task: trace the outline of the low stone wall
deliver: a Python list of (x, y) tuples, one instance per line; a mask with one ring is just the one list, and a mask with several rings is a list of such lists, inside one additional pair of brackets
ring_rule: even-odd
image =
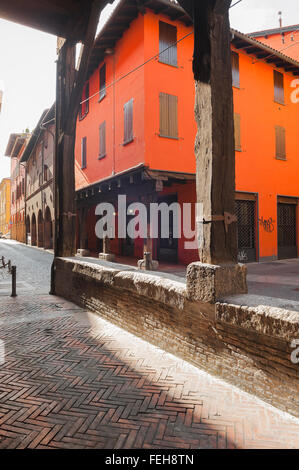
[(268, 307), (248, 307), (222, 303), (212, 304), (193, 301), (184, 283), (132, 270), (125, 271), (101, 266), (72, 258), (68, 259), (57, 258), (55, 264), (55, 293), (97, 313), (102, 317), (161, 348), (182, 358), (204, 370), (225, 380), (281, 409), (299, 417), (299, 365), (291, 363), (291, 340), (299, 338), (299, 313)]

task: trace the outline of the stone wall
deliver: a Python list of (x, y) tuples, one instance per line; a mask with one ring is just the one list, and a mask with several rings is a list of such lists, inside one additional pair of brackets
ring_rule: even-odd
[(56, 294), (64, 297), (99, 314), (100, 316), (163, 349), (178, 356), (216, 376), (220, 377), (246, 391), (289, 413), (299, 416), (299, 366), (291, 362), (291, 341), (299, 337), (299, 314), (271, 307), (248, 307), (219, 303), (215, 305), (193, 301), (188, 298), (185, 284), (157, 276), (139, 272), (134, 270), (123, 271), (73, 259), (58, 259), (55, 266), (55, 278)]

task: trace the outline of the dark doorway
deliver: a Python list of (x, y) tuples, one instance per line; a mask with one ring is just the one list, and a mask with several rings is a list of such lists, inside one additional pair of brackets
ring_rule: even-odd
[(238, 221), (238, 261), (243, 263), (256, 262), (256, 202), (251, 200), (236, 200), (236, 210)]
[(53, 247), (53, 230), (51, 217), (51, 213), (49, 208), (47, 205), (45, 212), (44, 232), (44, 248), (47, 249), (52, 249)]
[(32, 215), (31, 230), (31, 244), (32, 246), (36, 246), (37, 242), (37, 234), (36, 219), (35, 214)]
[(30, 218), (28, 215), (26, 218), (26, 243), (30, 245), (31, 245), (31, 240), (30, 223)]
[[(159, 212), (159, 230), (158, 247), (157, 252), (159, 262), (160, 261), (174, 263), (178, 263), (178, 238), (174, 238), (174, 218), (173, 213), (171, 210), (169, 213), (169, 221), (166, 223), (169, 223), (169, 238), (162, 238), (161, 229), (161, 215)], [(174, 203), (178, 202), (176, 193), (175, 195), (165, 196), (159, 199), (157, 203), (165, 203), (169, 206)]]
[(41, 210), (39, 210), (38, 215), (38, 247), (43, 247), (44, 245), (44, 229), (43, 218)]
[(297, 258), (296, 228), (296, 204), (278, 203), (278, 258), (280, 259)]
[[(128, 232), (125, 239), (123, 239), (122, 246), (122, 255), (125, 256), (130, 257), (134, 257), (135, 251), (135, 240), (128, 236)], [(126, 226), (127, 228), (129, 223), (135, 216), (135, 214), (131, 215), (127, 215), (126, 222)]]

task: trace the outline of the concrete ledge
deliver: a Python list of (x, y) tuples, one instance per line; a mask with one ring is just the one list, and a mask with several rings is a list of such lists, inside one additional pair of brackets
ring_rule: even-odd
[(159, 302), (175, 307), (182, 310), (184, 308), (186, 299), (186, 289), (184, 285), (177, 282), (156, 276), (154, 276), (137, 272), (120, 272), (114, 276), (114, 286), (117, 287), (135, 292), (141, 295), (154, 299)]
[(137, 271), (127, 271), (110, 268), (72, 258), (56, 258), (55, 263), (56, 269), (66, 270), (78, 274), (83, 278), (93, 280), (105, 285), (113, 286), (120, 289), (125, 289), (140, 295), (151, 298), (157, 301), (180, 309), (184, 308), (186, 300), (186, 288), (184, 284), (168, 279), (152, 275)]
[(218, 303), (216, 306), (216, 320), (245, 329), (249, 329), (253, 331), (274, 337), (280, 338), (290, 342), (294, 339), (299, 339), (299, 313), (269, 306), (262, 305), (255, 307), (240, 306), (236, 305), (222, 303)]

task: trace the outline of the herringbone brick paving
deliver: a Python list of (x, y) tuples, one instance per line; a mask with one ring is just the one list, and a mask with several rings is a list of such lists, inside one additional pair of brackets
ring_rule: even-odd
[(45, 295), (27, 296), (14, 299), (2, 296), (0, 307), (0, 337), (5, 347), (5, 362), (0, 367), (0, 448), (93, 448), (116, 449), (139, 448), (159, 449), (238, 448), (299, 448), (299, 420), (272, 408), (259, 400), (213, 377), (158, 349), (94, 315), (62, 299)]

